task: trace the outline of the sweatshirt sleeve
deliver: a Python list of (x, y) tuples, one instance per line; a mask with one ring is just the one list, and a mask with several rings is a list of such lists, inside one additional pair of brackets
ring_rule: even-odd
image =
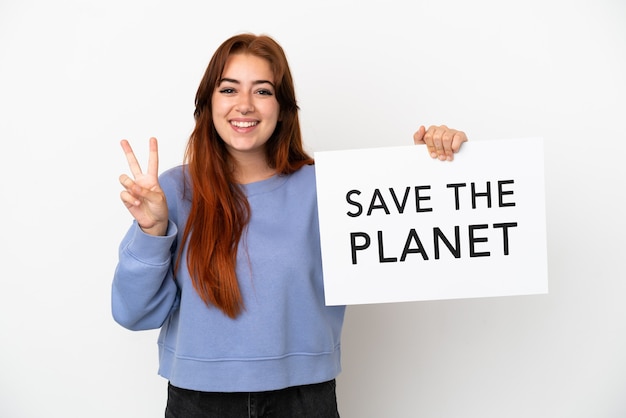
[(170, 220), (166, 235), (157, 237), (149, 235), (143, 232), (135, 221), (120, 244), (119, 253), (119, 260), (114, 275), (112, 287), (112, 312), (114, 320), (122, 326), (131, 330), (143, 330), (160, 328), (179, 301), (179, 293), (177, 284), (173, 276), (173, 249), (178, 230), (176, 225)]

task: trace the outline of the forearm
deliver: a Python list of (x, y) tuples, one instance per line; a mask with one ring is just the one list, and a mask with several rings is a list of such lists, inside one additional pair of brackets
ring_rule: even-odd
[(172, 272), (172, 266), (173, 256), (172, 249), (177, 233), (177, 227), (171, 222), (165, 236), (155, 237), (144, 233), (135, 223), (130, 229), (120, 245), (119, 261), (115, 271), (112, 288), (112, 313), (115, 320), (121, 325), (129, 329), (138, 330), (159, 328), (168, 317), (177, 300), (178, 290)]

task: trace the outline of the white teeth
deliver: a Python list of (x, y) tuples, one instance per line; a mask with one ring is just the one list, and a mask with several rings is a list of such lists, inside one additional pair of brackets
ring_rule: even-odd
[(231, 124), (236, 127), (241, 128), (247, 128), (255, 125), (259, 123), (255, 121), (240, 122), (236, 121), (231, 121)]

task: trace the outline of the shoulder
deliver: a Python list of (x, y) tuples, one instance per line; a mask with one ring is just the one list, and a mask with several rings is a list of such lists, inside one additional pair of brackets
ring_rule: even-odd
[(179, 165), (163, 172), (159, 177), (159, 183), (167, 197), (171, 197), (175, 196), (182, 197), (185, 191), (186, 190), (190, 190), (190, 185), (185, 172), (185, 166)]
[(301, 190), (304, 194), (307, 191), (311, 191), (315, 192), (316, 186), (315, 168), (314, 165), (304, 165), (299, 169), (291, 174), (285, 175), (280, 175), (281, 178), (283, 178), (288, 188)]
[(315, 165), (305, 165), (295, 172), (287, 176), (286, 185), (290, 193), (298, 196), (302, 199), (309, 197), (316, 198), (316, 186)]
[(159, 182), (163, 185), (164, 183), (171, 184), (182, 184), (184, 180), (185, 176), (185, 169), (183, 165), (181, 165), (168, 169), (159, 175)]
[(295, 172), (290, 175), (297, 181), (310, 182), (315, 182), (315, 165), (305, 165)]
[(184, 175), (184, 167), (183, 165), (179, 165), (168, 169), (162, 173), (160, 174), (159, 179), (160, 181), (167, 180), (177, 180), (181, 179)]

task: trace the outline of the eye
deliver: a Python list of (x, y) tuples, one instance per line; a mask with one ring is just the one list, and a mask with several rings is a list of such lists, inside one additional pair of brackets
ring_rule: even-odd
[(271, 90), (267, 89), (259, 89), (256, 93), (260, 95), (273, 96), (273, 92)]
[(219, 90), (219, 93), (224, 94), (231, 94), (235, 93), (235, 89), (234, 88), (226, 87)]

